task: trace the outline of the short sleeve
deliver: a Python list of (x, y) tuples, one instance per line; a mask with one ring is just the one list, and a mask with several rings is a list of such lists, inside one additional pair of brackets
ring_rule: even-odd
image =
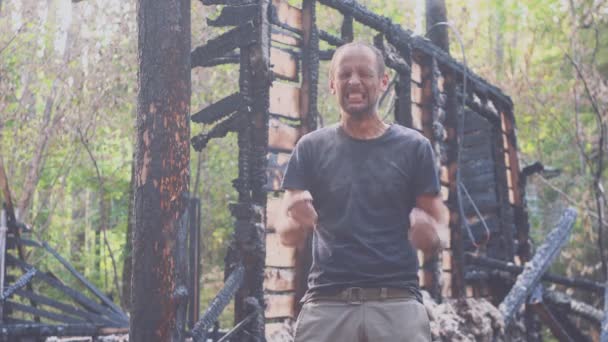
[(311, 183), (310, 179), (311, 175), (311, 160), (310, 156), (311, 152), (308, 145), (304, 139), (301, 139), (297, 144), (293, 151), (286, 168), (285, 171), (282, 183), (282, 189), (311, 190)]
[(425, 194), (437, 195), (440, 191), (440, 184), (438, 172), (432, 147), (430, 143), (427, 139), (424, 139), (419, 145), (417, 149), (414, 175), (415, 175), (414, 180), (415, 197)]

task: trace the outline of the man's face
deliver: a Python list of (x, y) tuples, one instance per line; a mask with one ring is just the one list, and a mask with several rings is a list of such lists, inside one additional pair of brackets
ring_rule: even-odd
[(388, 74), (380, 75), (377, 65), (376, 57), (373, 51), (365, 47), (355, 46), (342, 51), (335, 61), (333, 73), (330, 78), (330, 89), (332, 93), (336, 95), (340, 106), (342, 110), (355, 118), (359, 118), (372, 115), (376, 112), (379, 99), (381, 95), (386, 88), (388, 83)]

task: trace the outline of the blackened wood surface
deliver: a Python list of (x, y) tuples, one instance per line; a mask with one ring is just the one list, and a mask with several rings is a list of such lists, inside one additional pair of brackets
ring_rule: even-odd
[(426, 0), (426, 23), (427, 37), (437, 46), (447, 53), (449, 53), (449, 42), (448, 27), (444, 25), (435, 25), (438, 23), (447, 22), (447, 13), (445, 0)]
[(191, 86), (190, 75), (190, 0), (169, 0), (165, 1), (139, 0), (138, 8), (139, 87), (137, 117), (137, 139), (135, 175), (135, 225), (133, 247), (134, 264), (130, 342), (183, 341), (183, 327), (177, 325), (178, 307), (183, 300), (183, 289), (177, 280), (182, 265), (178, 265), (180, 249), (186, 247), (178, 245), (180, 231), (187, 223), (190, 148), (189, 110)]
[(516, 282), (498, 308), (504, 316), (506, 325), (513, 321), (514, 315), (526, 298), (536, 286), (544, 273), (550, 265), (569, 236), (577, 216), (576, 209), (568, 208), (564, 213), (556, 227), (551, 231), (530, 262), (527, 263), (523, 271), (518, 277)]

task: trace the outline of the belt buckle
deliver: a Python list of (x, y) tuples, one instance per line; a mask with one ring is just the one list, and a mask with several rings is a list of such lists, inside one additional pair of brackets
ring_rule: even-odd
[(363, 300), (363, 288), (357, 287), (351, 287), (346, 289), (346, 299), (347, 303), (352, 304), (362, 304)]

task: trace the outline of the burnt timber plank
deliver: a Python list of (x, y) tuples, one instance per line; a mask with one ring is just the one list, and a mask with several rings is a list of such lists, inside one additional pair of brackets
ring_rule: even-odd
[(237, 48), (244, 47), (256, 42), (256, 31), (252, 22), (250, 21), (240, 26), (236, 27), (225, 33), (215, 38), (210, 40), (205, 44), (194, 49), (191, 53), (191, 68), (202, 66), (210, 60), (224, 56), (230, 52)]
[(515, 284), (499, 306), (499, 309), (505, 319), (505, 325), (509, 325), (512, 320), (515, 313), (524, 302), (526, 298), (538, 283), (544, 273), (550, 265), (569, 236), (575, 222), (577, 215), (577, 210), (568, 207), (562, 216), (556, 227), (550, 232), (541, 246), (540, 246), (530, 262), (526, 263), (524, 270), (518, 277)]
[(196, 123), (211, 124), (221, 119), (238, 110), (244, 105), (244, 100), (241, 94), (237, 92), (226, 97), (206, 107), (200, 111), (196, 113), (191, 116), (191, 120)]
[(82, 324), (71, 324), (53, 325), (37, 323), (22, 323), (20, 324), (11, 324), (10, 329), (0, 329), (0, 340), (5, 341), (19, 341), (19, 337), (28, 337), (35, 336), (39, 337), (58, 336), (90, 336), (97, 335), (99, 331), (98, 327), (90, 323)]
[(300, 9), (291, 5), (285, 0), (272, 0), (272, 5), (275, 9), (277, 17), (280, 23), (287, 26), (300, 31), (302, 30), (302, 13)]
[(280, 241), (279, 235), (276, 233), (270, 233), (266, 235), (266, 266), (281, 267), (291, 267), (295, 266), (296, 261), (295, 259), (296, 251), (294, 247), (288, 247), (282, 244)]
[(294, 318), (295, 314), (295, 298), (293, 294), (266, 294), (265, 297), (266, 304), (265, 315), (266, 318)]
[(272, 70), (275, 76), (279, 78), (295, 82), (299, 80), (298, 76), (299, 72), (298, 63), (296, 56), (291, 52), (287, 50), (278, 48), (272, 46), (270, 60), (271, 58), (271, 64), (273, 65)]
[(56, 313), (25, 305), (16, 302), (10, 301), (5, 301), (4, 305), (7, 309), (12, 310), (19, 311), (41, 317), (44, 317), (51, 320), (63, 323), (86, 323), (86, 321), (79, 318), (67, 315)]
[[(45, 282), (49, 285), (60, 291), (88, 310), (107, 317), (118, 322), (123, 322), (128, 324), (128, 320), (126, 320), (120, 315), (106, 307), (101, 305), (75, 290), (63, 284), (60, 280), (56, 278), (38, 271), (34, 277)], [(22, 269), (27, 271), (33, 267), (9, 254), (6, 254), (7, 262), (18, 266)]]
[(78, 317), (82, 317), (91, 323), (99, 325), (104, 325), (113, 327), (116, 326), (121, 327), (126, 325), (110, 320), (102, 316), (83, 310), (81, 310), (71, 305), (65, 304), (55, 300), (29, 291), (22, 290), (18, 290), (14, 293), (20, 297), (34, 300), (38, 303), (49, 306), (64, 312), (64, 313)]
[(59, 261), (64, 267), (104, 304), (111, 309), (120, 317), (127, 322), (129, 320), (128, 316), (113, 302), (108, 298), (100, 291), (93, 285), (72, 266), (58, 253), (52, 248), (44, 241), (42, 241), (43, 247)]
[(281, 82), (274, 82), (270, 89), (270, 95), (269, 112), (274, 115), (277, 115), (291, 119), (301, 119), (300, 106), (300, 99), (301, 93), (300, 88)]
[[(541, 279), (544, 281), (562, 285), (569, 287), (577, 288), (599, 294), (603, 293), (605, 286), (604, 284), (599, 283), (586, 279), (565, 277), (548, 273), (544, 273)], [(524, 267), (515, 265), (516, 264), (506, 262), (502, 260), (479, 256), (471, 253), (467, 253), (466, 256), (467, 263), (487, 269), (505, 271), (511, 274), (520, 274), (524, 269)]]
[(281, 208), (281, 199), (272, 197), (273, 198), (268, 198), (267, 202), (266, 211), (266, 225), (267, 231), (275, 231), (276, 229), (277, 220), (278, 220)]
[(221, 12), (219, 16), (215, 19), (211, 19), (207, 18), (207, 25), (216, 27), (231, 26), (236, 26), (242, 23), (252, 20), (257, 13), (258, 4), (246, 4), (248, 5), (236, 6), (227, 6), (223, 7)]
[(265, 289), (273, 291), (291, 291), (295, 290), (295, 270), (293, 269), (276, 268), (272, 267), (267, 267), (265, 271)]
[(278, 29), (278, 28), (273, 26), (271, 30), (271, 40), (275, 42), (295, 47), (301, 47), (302, 42), (300, 37), (290, 32), (290, 31)]
[(276, 119), (270, 119), (269, 122), (268, 140), (268, 144), (269, 148), (274, 149), (289, 151), (293, 150), (299, 137), (299, 129), (295, 127), (286, 124)]

